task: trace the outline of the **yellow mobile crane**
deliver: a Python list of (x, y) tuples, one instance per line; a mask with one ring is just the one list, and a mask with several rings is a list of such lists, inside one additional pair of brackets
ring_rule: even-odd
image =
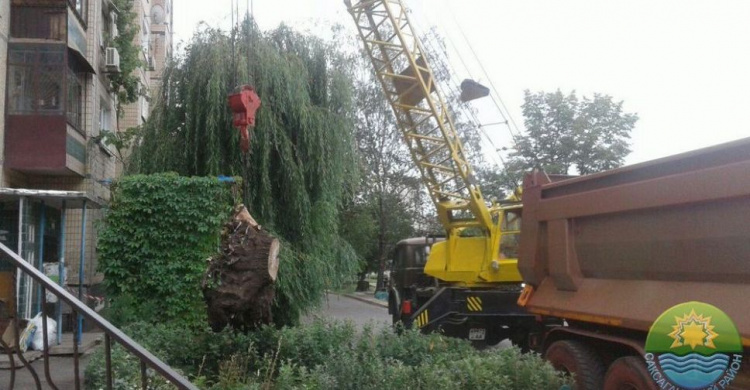
[[(521, 211), (520, 204), (507, 205), (488, 205), (474, 177), (447, 105), (440, 92), (423, 46), (411, 25), (406, 8), (401, 0), (345, 0), (379, 81), (395, 115), (398, 127), (435, 205), (439, 219), (446, 231), (446, 239), (432, 245), (424, 240), (407, 240), (397, 245), (396, 262), (404, 263), (403, 256), (414, 258), (429, 253), (423, 272), (439, 282), (405, 286), (391, 291), (390, 313), (408, 326), (415, 325), (424, 331), (440, 330), (451, 335), (491, 343), (516, 335), (525, 335), (535, 319), (517, 306), (516, 302), (521, 290), (522, 279), (517, 266), (517, 246)], [(403, 285), (412, 282), (401, 280)]]

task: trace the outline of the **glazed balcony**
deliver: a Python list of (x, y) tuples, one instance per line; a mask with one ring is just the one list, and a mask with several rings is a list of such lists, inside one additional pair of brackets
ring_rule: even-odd
[(86, 87), (94, 70), (86, 56), (87, 46), (84, 17), (87, 4), (85, 0), (13, 0), (11, 10), (11, 33), (8, 50), (7, 112), (5, 138), (5, 167), (29, 174), (60, 175), (84, 175), (86, 162)]

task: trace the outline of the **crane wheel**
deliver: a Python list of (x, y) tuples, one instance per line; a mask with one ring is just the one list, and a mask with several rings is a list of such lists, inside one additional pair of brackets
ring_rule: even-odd
[(554, 341), (545, 352), (545, 359), (556, 369), (570, 374), (574, 376), (576, 390), (598, 390), (602, 389), (604, 378), (605, 367), (595, 350), (583, 342), (571, 340)]
[(604, 386), (604, 390), (656, 390), (657, 386), (650, 376), (646, 366), (642, 358), (633, 356), (618, 358), (609, 368), (605, 376)]

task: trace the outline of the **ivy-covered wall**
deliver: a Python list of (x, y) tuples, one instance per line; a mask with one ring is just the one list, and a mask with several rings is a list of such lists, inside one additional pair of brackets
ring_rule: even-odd
[(135, 320), (158, 321), (178, 321), (193, 324), (205, 324), (205, 312), (200, 287), (201, 278), (206, 267), (206, 261), (217, 249), (221, 225), (229, 217), (233, 204), (232, 185), (220, 182), (217, 178), (185, 177), (172, 173), (149, 175), (139, 175), (124, 177), (116, 184), (112, 202), (98, 241), (99, 266), (105, 277), (104, 281), (111, 304), (110, 317), (118, 324)]

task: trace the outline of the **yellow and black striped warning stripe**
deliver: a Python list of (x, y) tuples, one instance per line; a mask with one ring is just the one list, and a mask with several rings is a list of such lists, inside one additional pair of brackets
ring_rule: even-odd
[(467, 307), (469, 311), (482, 311), (482, 301), (480, 297), (467, 297)]
[(428, 310), (425, 310), (419, 314), (415, 320), (415, 322), (418, 328), (422, 328), (428, 324), (429, 320)]

